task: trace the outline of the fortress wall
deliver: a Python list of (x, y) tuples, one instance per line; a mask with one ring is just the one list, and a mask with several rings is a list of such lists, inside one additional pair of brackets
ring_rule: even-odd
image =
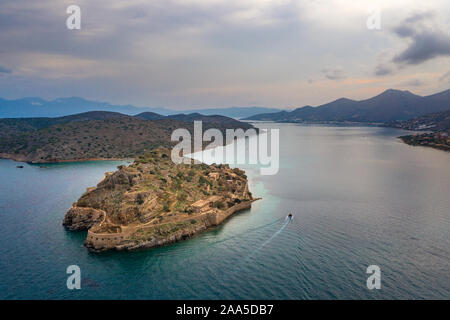
[(213, 225), (217, 225), (220, 224), (229, 217), (236, 212), (239, 211), (250, 208), (252, 203), (252, 201), (246, 201), (235, 205), (232, 207), (222, 212), (216, 212), (213, 221), (214, 221)]
[[(123, 233), (125, 232), (106, 234), (96, 233), (88, 229), (88, 234), (86, 239), (86, 243), (89, 247), (93, 247), (95, 249), (101, 249), (101, 250), (114, 248), (119, 245), (124, 241), (128, 240), (131, 233)], [(193, 218), (200, 220), (204, 222), (204, 227), (203, 229), (209, 226), (216, 226), (220, 224), (229, 217), (236, 212), (239, 211), (250, 208), (253, 201), (246, 201), (235, 205), (227, 210), (219, 212), (215, 211), (209, 212)], [(158, 227), (158, 225), (154, 226), (153, 225), (144, 227), (141, 229), (148, 229)]]
[(123, 233), (101, 234), (95, 233), (89, 230), (88, 229), (88, 234), (86, 239), (86, 243), (87, 243), (95, 248), (102, 248), (106, 247), (111, 248), (116, 246), (117, 245), (127, 237)]

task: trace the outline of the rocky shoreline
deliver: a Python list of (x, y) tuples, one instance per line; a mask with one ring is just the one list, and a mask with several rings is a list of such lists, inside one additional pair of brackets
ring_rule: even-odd
[[(205, 220), (204, 222), (191, 228), (183, 229), (165, 238), (159, 238), (155, 237), (142, 241), (131, 240), (133, 239), (125, 240), (112, 246), (97, 245), (93, 242), (89, 240), (89, 234), (84, 244), (84, 245), (90, 252), (99, 253), (112, 250), (119, 251), (131, 251), (155, 248), (168, 245), (190, 239), (203, 232), (212, 229), (220, 224), (213, 224)], [(227, 219), (231, 217), (234, 213), (251, 208), (251, 203), (259, 199), (254, 199), (248, 202), (245, 207), (242, 207), (229, 213), (222, 223)]]
[(52, 160), (46, 160), (38, 161), (30, 159), (23, 155), (19, 155), (4, 153), (0, 153), (0, 159), (5, 159), (12, 160), (18, 162), (22, 162), (30, 164), (43, 164), (66, 163), (77, 162), (100, 161), (130, 161), (134, 159), (130, 158), (105, 158), (101, 157), (89, 158), (82, 158), (66, 159), (62, 160), (58, 159)]

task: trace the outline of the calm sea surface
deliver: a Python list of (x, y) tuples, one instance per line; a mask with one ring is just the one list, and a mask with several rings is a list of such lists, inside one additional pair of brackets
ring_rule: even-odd
[[(86, 232), (68, 232), (60, 225), (66, 211), (88, 187), (96, 185), (106, 171), (114, 171), (121, 162), (90, 162), (47, 165), (43, 167), (25, 164), (23, 170), (15, 167), (21, 163), (0, 159), (0, 299), (393, 299), (450, 298), (450, 153), (432, 149), (405, 145), (395, 138), (405, 132), (388, 128), (307, 126), (289, 124), (257, 124), (263, 127), (280, 129), (280, 172), (273, 176), (260, 176), (256, 168), (247, 168), (252, 194), (263, 199), (254, 203), (252, 209), (237, 214), (223, 225), (185, 242), (151, 250), (134, 252), (89, 253), (83, 246)], [(66, 268), (70, 265), (79, 265), (82, 275), (82, 290), (68, 290), (66, 286)], [(368, 290), (366, 286), (366, 267), (377, 264), (381, 270), (381, 290)], [(285, 226), (285, 217), (291, 211), (295, 219)]]

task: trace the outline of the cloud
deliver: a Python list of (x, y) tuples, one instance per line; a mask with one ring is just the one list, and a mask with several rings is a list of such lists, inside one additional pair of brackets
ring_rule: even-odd
[(418, 79), (413, 79), (409, 80), (400, 84), (400, 86), (406, 86), (411, 87), (409, 86), (416, 87), (423, 86), (425, 84), (422, 80)]
[(12, 72), (12, 70), (8, 68), (4, 67), (0, 65), (0, 73), (2, 73), (11, 74)]
[(442, 75), (439, 79), (440, 82), (446, 81), (450, 83), (450, 71), (447, 71), (446, 73)]
[[(393, 75), (405, 62), (392, 62), (395, 53), (401, 54), (423, 30), (442, 30), (429, 23), (441, 17), (447, 27), (450, 16), (449, 0), (434, 0), (429, 5), (439, 16), (430, 13), (408, 17), (399, 9), (420, 7), (421, 0), (377, 0), (383, 9), (383, 30), (393, 30), (388, 26), (397, 26), (396, 32), (369, 32), (365, 27), (368, 6), (363, 1), (333, 0), (156, 0), (98, 1), (78, 0), (82, 13), (82, 29), (74, 31), (65, 27), (66, 7), (74, 2), (70, 0), (55, 1), (1, 0), (0, 5), (0, 64), (13, 74), (0, 73), (0, 96), (18, 97), (39, 95), (51, 99), (68, 95), (77, 95), (96, 100), (177, 108), (240, 105), (256, 101), (261, 105), (293, 106), (304, 103), (318, 104), (346, 95), (354, 97), (355, 93), (364, 96), (409, 79), (418, 78), (418, 73), (435, 73), (437, 82), (441, 73), (449, 69), (427, 63), (414, 69), (414, 74), (397, 78)], [(376, 52), (387, 52), (386, 56), (377, 59), (369, 65), (378, 77), (356, 84), (354, 79), (367, 78), (367, 66)]]
[(328, 80), (340, 80), (345, 78), (345, 75), (341, 67), (336, 67), (338, 68), (326, 68), (322, 70), (322, 72)]
[(374, 72), (376, 76), (383, 76), (393, 74), (394, 71), (392, 67), (385, 64), (380, 64), (378, 65), (377, 65)]
[(417, 65), (440, 56), (450, 56), (450, 33), (439, 28), (434, 20), (436, 16), (434, 12), (425, 12), (412, 15), (406, 19), (399, 25), (392, 30), (398, 37), (411, 40), (409, 46), (402, 52), (396, 55), (392, 60), (395, 64), (402, 64)]

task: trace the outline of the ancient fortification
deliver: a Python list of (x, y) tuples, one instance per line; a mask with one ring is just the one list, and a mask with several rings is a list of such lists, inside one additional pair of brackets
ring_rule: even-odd
[(135, 160), (133, 164), (127, 167), (121, 165), (115, 173), (107, 173), (102, 181), (94, 188), (89, 188), (66, 214), (63, 223), (70, 230), (88, 230), (85, 246), (90, 250), (98, 252), (108, 250), (129, 250), (155, 247), (187, 239), (197, 233), (221, 223), (237, 211), (250, 208), (254, 199), (249, 191), (247, 178), (243, 171), (238, 169), (230, 169), (228, 165), (183, 164), (175, 165), (170, 159), (170, 150), (161, 148)]

